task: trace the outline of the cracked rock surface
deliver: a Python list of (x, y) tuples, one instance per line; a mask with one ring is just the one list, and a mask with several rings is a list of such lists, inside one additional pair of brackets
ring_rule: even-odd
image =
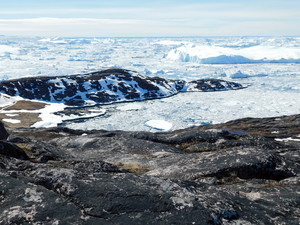
[(1, 129), (0, 156), (0, 224), (154, 224), (278, 224), (297, 225), (300, 220), (300, 125), (300, 115), (258, 119), (247, 118), (216, 125), (204, 126), (164, 133), (109, 131), (83, 131), (64, 128), (36, 129)]

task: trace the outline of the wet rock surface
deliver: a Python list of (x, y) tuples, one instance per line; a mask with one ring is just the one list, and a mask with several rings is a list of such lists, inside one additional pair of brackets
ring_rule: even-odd
[(94, 104), (105, 104), (117, 102), (131, 101), (135, 101), (168, 97), (172, 96), (181, 92), (192, 91), (220, 91), (241, 89), (247, 87), (238, 83), (216, 79), (208, 79), (196, 80), (191, 82), (187, 82), (183, 80), (173, 80), (156, 77), (149, 77), (141, 75), (136, 72), (122, 69), (110, 69), (86, 74), (51, 77), (33, 77), (10, 80), (0, 82), (0, 92), (13, 96), (20, 96), (26, 99), (46, 101), (49, 102), (58, 102), (73, 106), (82, 106)]
[[(290, 224), (299, 224), (300, 218), (300, 137), (300, 115), (257, 119), (249, 118), (216, 125), (196, 127), (167, 133), (110, 131), (87, 131), (73, 130), (61, 127), (48, 129), (22, 129), (8, 130), (9, 136), (0, 142), (0, 224)], [(3, 128), (1, 136), (5, 137), (6, 132)]]

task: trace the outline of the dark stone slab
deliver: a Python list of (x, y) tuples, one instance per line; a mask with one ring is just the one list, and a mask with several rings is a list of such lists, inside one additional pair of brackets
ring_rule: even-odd
[[(0, 156), (0, 224), (213, 224), (299, 224), (300, 206), (300, 148), (299, 141), (295, 140), (299, 135), (299, 115), (272, 118), (246, 119), (205, 127), (198, 127), (166, 133), (111, 131), (80, 131), (60, 127), (45, 129), (26, 129), (10, 130), (9, 139), (1, 142), (2, 148)], [(286, 136), (292, 138), (282, 141)]]

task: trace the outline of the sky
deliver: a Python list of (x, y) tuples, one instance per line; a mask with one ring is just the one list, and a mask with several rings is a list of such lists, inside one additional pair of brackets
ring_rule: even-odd
[(163, 37), (196, 36), (300, 36), (300, 0), (294, 0), (186, 0), (182, 1), (176, 0), (81, 0), (2, 0), (0, 4), (0, 35), (35, 36), (92, 37)]

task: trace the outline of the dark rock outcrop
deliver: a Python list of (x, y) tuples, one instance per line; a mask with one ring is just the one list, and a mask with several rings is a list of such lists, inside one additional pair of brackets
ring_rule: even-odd
[(222, 80), (212, 79), (206, 79), (189, 82), (181, 80), (172, 80), (156, 77), (146, 77), (132, 71), (120, 69), (110, 69), (102, 71), (85, 74), (65, 76), (51, 77), (36, 77), (22, 78), (14, 80), (0, 81), (0, 92), (13, 96), (20, 96), (26, 99), (32, 99), (53, 102), (60, 102), (68, 105), (79, 106), (94, 104), (104, 104), (116, 102), (146, 100), (151, 99), (168, 97), (186, 91), (215, 91), (234, 90), (244, 88), (241, 84)]
[(6, 129), (5, 128), (4, 124), (1, 122), (0, 123), (0, 140), (6, 140), (7, 139), (9, 135)]
[(300, 216), (300, 137), (300, 115), (273, 118), (257, 119), (250, 118), (216, 125), (196, 127), (167, 133), (108, 131), (83, 131), (64, 128), (38, 129), (24, 129), (12, 130), (0, 155), (0, 224), (213, 224), (299, 224)]

